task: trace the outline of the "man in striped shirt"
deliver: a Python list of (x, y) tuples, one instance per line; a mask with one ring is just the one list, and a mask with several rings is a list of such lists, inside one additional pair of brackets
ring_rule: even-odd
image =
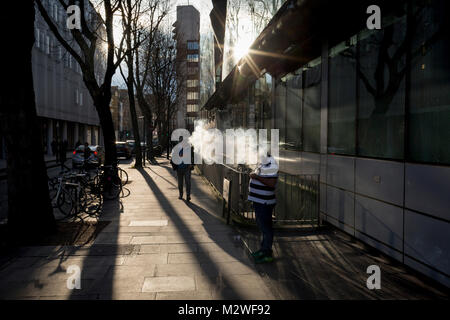
[(262, 158), (261, 164), (256, 169), (253, 173), (250, 174), (250, 179), (248, 200), (253, 202), (257, 223), (262, 235), (261, 249), (253, 253), (252, 254), (256, 263), (273, 262), (272, 252), (273, 234), (272, 217), (272, 213), (276, 203), (275, 193), (278, 176), (278, 166), (274, 158), (269, 155)]

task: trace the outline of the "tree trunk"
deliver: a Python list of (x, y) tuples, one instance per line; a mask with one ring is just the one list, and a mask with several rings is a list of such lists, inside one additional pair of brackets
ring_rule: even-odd
[(151, 108), (150, 107), (139, 88), (136, 88), (137, 92), (137, 93), (136, 97), (142, 112), (145, 117), (144, 122), (144, 129), (143, 131), (145, 132), (144, 136), (146, 136), (147, 150), (147, 157), (150, 161), (154, 160), (153, 147), (153, 129), (150, 129), (153, 125)]
[(105, 165), (112, 165), (117, 163), (116, 142), (115, 132), (111, 112), (109, 106), (111, 97), (104, 96), (98, 98), (94, 100), (94, 104), (99, 115), (100, 124), (102, 129), (105, 147)]
[(129, 102), (131, 120), (132, 120), (133, 133), (135, 142), (135, 148), (136, 152), (135, 165), (136, 168), (142, 168), (142, 156), (141, 141), (139, 132), (139, 128), (136, 110), (135, 101), (133, 81), (132, 77), (130, 80), (130, 75), (133, 72), (129, 70), (128, 83), (127, 83)]
[(17, 24), (15, 15), (4, 15), (5, 25), (16, 26), (15, 32), (4, 32), (6, 42), (15, 50), (4, 50), (5, 57), (4, 72), (8, 75), (8, 79), (3, 86), (0, 114), (0, 126), (6, 142), (7, 150), (8, 215), (8, 224), (12, 236), (19, 240), (32, 240), (55, 231), (56, 227), (48, 190), (47, 173), (44, 158), (44, 152), (40, 127), (36, 111), (32, 72), (32, 48), (34, 41), (34, 2), (13, 2), (9, 5), (17, 7), (11, 12), (21, 12), (22, 23)]

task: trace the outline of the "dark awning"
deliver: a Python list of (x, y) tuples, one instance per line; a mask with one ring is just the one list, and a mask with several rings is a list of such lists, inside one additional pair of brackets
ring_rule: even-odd
[(333, 46), (357, 33), (366, 26), (366, 21), (369, 16), (366, 12), (368, 6), (375, 4), (380, 6), (383, 15), (398, 10), (402, 7), (404, 1), (375, 0), (287, 0), (250, 47), (249, 54), (241, 59), (212, 95), (203, 108), (209, 110), (215, 108), (222, 108), (230, 101), (244, 91), (253, 81), (259, 77), (261, 72), (265, 71), (275, 76), (296, 70), (310, 61), (320, 56), (322, 51), (323, 40), (327, 39), (329, 47)]

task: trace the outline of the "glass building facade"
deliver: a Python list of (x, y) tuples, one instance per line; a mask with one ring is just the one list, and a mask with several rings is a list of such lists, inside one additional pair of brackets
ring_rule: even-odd
[[(450, 2), (443, 0), (417, 1), (400, 1), (395, 11), (383, 12), (382, 30), (362, 28), (331, 43), (324, 34), (321, 38), (321, 53), (298, 66), (275, 74), (262, 72), (235, 96), (224, 99), (222, 104), (215, 102), (209, 113), (215, 113), (214, 122), (219, 129), (236, 128), (279, 128), (280, 146), (279, 166), (281, 171), (292, 174), (320, 174), (320, 208), (322, 219), (392, 257), (448, 286), (450, 282), (450, 159), (450, 54), (449, 26)], [(238, 63), (227, 49), (238, 41), (232, 37), (257, 27), (252, 23), (252, 14), (244, 14), (246, 6), (229, 5), (227, 11), (223, 80)], [(236, 26), (245, 21), (249, 26)], [(288, 7), (291, 1), (279, 4)], [(250, 33), (252, 40), (259, 36)], [(247, 19), (238, 19), (242, 15), (246, 15)]]

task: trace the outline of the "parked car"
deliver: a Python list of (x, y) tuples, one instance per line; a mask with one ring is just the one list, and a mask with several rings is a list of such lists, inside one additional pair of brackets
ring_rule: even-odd
[(135, 154), (135, 140), (126, 140), (126, 143), (130, 150), (132, 154)]
[(154, 138), (153, 141), (153, 155), (156, 156), (161, 156), (162, 154), (162, 147), (159, 143), (158, 138)]
[[(87, 167), (90, 168), (97, 167), (104, 163), (105, 157), (104, 147), (97, 145), (89, 145), (90, 154), (87, 160)], [(72, 168), (80, 168), (84, 166), (85, 160), (85, 145), (80, 145), (73, 151), (72, 164)]]
[[(153, 139), (153, 154), (156, 156), (161, 156), (162, 152), (162, 148), (160, 144), (158, 143), (158, 139), (156, 138), (157, 139)], [(135, 140), (127, 140), (126, 143), (129, 147), (131, 149), (131, 153), (134, 154), (135, 154)], [(146, 142), (141, 142), (141, 147), (147, 147), (147, 146)]]
[(116, 151), (117, 157), (126, 157), (124, 158), (129, 159), (132, 157), (132, 153), (130, 148), (129, 147), (126, 142), (116, 142)]

